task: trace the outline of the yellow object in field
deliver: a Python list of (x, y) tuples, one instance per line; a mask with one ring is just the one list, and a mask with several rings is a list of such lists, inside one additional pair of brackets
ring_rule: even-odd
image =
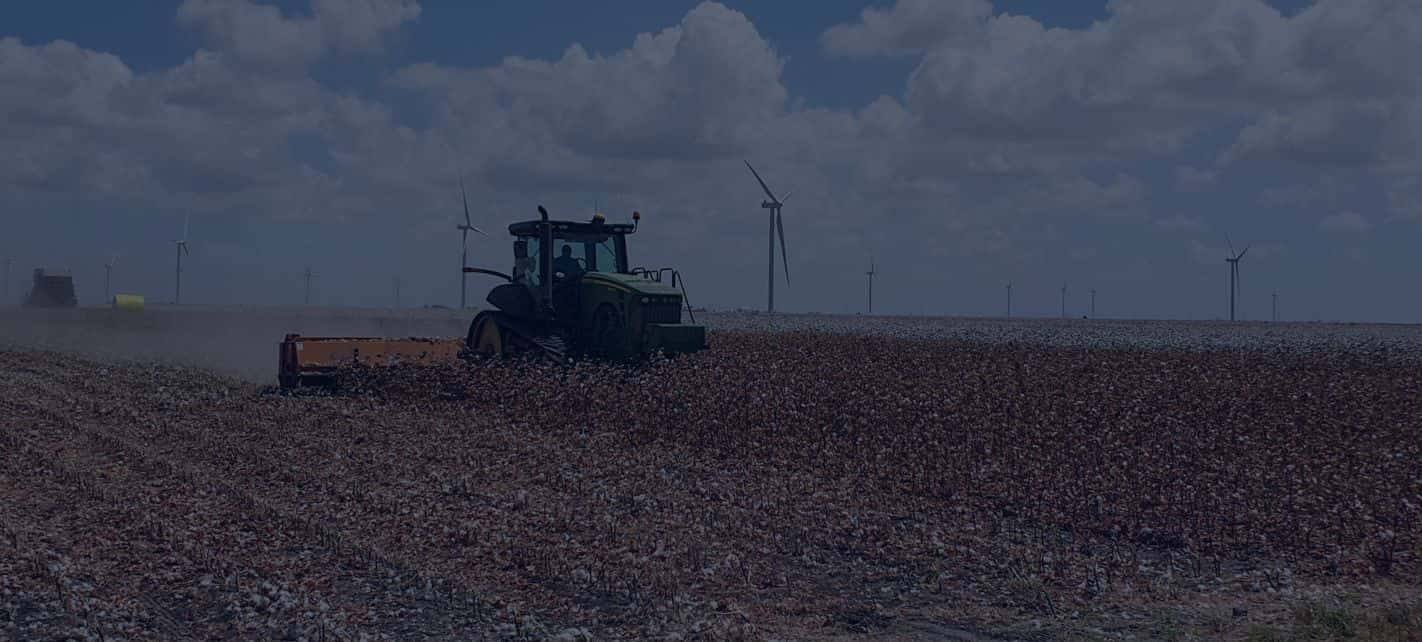
[(134, 295), (118, 294), (114, 296), (113, 305), (115, 309), (138, 311), (143, 309), (144, 303), (144, 298), (139, 295)]

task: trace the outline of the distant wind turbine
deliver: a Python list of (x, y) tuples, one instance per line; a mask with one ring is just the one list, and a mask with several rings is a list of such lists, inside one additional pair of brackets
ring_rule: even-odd
[(1274, 322), (1278, 322), (1277, 307), (1278, 294), (1276, 290), (1272, 295), (1272, 299), (1271, 320)]
[(104, 266), (105, 270), (105, 304), (112, 300), (111, 281), (111, 277), (112, 271), (116, 263), (118, 255), (114, 254), (111, 258)]
[(175, 304), (181, 304), (181, 284), (182, 262), (183, 256), (189, 253), (188, 246), (188, 240), (189, 216), (185, 215), (183, 234), (180, 239), (174, 241), (176, 248), (175, 291)]
[(1067, 285), (1065, 282), (1061, 288), (1061, 316), (1064, 320), (1066, 317), (1066, 305)]
[(789, 199), (789, 194), (782, 200), (777, 198), (749, 162), (744, 162), (762, 188), (769, 200), (762, 202), (762, 208), (770, 210), (769, 262), (768, 269), (768, 300), (767, 311), (774, 313), (774, 283), (775, 279), (774, 262), (777, 230), (779, 236), (786, 283), (789, 284), (788, 264), (781, 212), (784, 201)]
[(874, 258), (871, 255), (869, 268), (866, 274), (868, 281), (868, 314), (873, 314), (873, 285), (875, 274)]
[(1096, 289), (1090, 289), (1090, 314), (1091, 318), (1096, 319)]
[(304, 293), (304, 305), (309, 306), (311, 301), (311, 282), (313, 275), (312, 271), (309, 265), (305, 268), (304, 277), (305, 284)]
[(1012, 290), (1013, 284), (1009, 281), (1006, 286), (1007, 296), (1007, 317), (1011, 319), (1012, 313)]
[(489, 235), (480, 229), (472, 225), (465, 189), (461, 176), (459, 180), (464, 212), (464, 223), (456, 226), (461, 231), (462, 241), (461, 268), (461, 290), (460, 309), (466, 308), (467, 296), (467, 276), (468, 272), (467, 249), (467, 239), (469, 231), (474, 231), (487, 237)]
[(1234, 253), (1232, 242), (1227, 235), (1227, 243), (1230, 249), (1230, 256), (1225, 259), (1230, 268), (1230, 321), (1236, 321), (1236, 299), (1240, 284), (1239, 269), (1239, 262), (1251, 247), (1249, 246), (1237, 254)]

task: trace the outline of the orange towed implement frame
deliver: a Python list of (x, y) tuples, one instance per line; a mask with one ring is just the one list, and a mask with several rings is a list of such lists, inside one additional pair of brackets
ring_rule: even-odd
[(279, 346), (279, 382), (282, 388), (330, 384), (338, 368), (349, 365), (358, 365), (374, 367), (401, 364), (432, 365), (456, 360), (465, 345), (463, 339), (429, 338), (408, 338), (404, 339), (333, 337), (305, 337), (298, 334), (288, 334)]

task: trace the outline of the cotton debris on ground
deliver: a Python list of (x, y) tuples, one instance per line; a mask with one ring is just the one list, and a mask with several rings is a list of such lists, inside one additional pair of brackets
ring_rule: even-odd
[(1412, 344), (1388, 337), (1372, 359), (1359, 346), (1310, 336), (1239, 346), (1098, 341), (946, 338), (919, 330), (871, 333), (793, 325), (770, 333), (749, 316), (740, 329), (718, 331), (708, 352), (636, 366), (476, 360), (446, 368), (346, 369), (330, 394), (287, 395), (191, 369), (105, 364), (47, 352), (0, 352), (0, 619), (15, 637), (162, 638), (768, 638), (1092, 635), (1158, 638), (1166, 625), (1213, 632), (1288, 621), (1292, 607), (1344, 593), (1370, 603), (1418, 599), (1422, 570), (1421, 387)]

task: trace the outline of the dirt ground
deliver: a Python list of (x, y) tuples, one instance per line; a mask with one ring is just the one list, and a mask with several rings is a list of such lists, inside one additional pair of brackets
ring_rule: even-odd
[(440, 371), (347, 372), (335, 394), (291, 395), (212, 371), (23, 349), (0, 350), (0, 630), (13, 639), (649, 639), (1415, 639), (1422, 634), (1422, 469), (1416, 432), (1422, 421), (1422, 381), (1412, 365), (1305, 353), (1261, 363), (1251, 352), (1031, 346), (828, 333), (719, 332), (709, 352), (638, 369), (480, 362)]

